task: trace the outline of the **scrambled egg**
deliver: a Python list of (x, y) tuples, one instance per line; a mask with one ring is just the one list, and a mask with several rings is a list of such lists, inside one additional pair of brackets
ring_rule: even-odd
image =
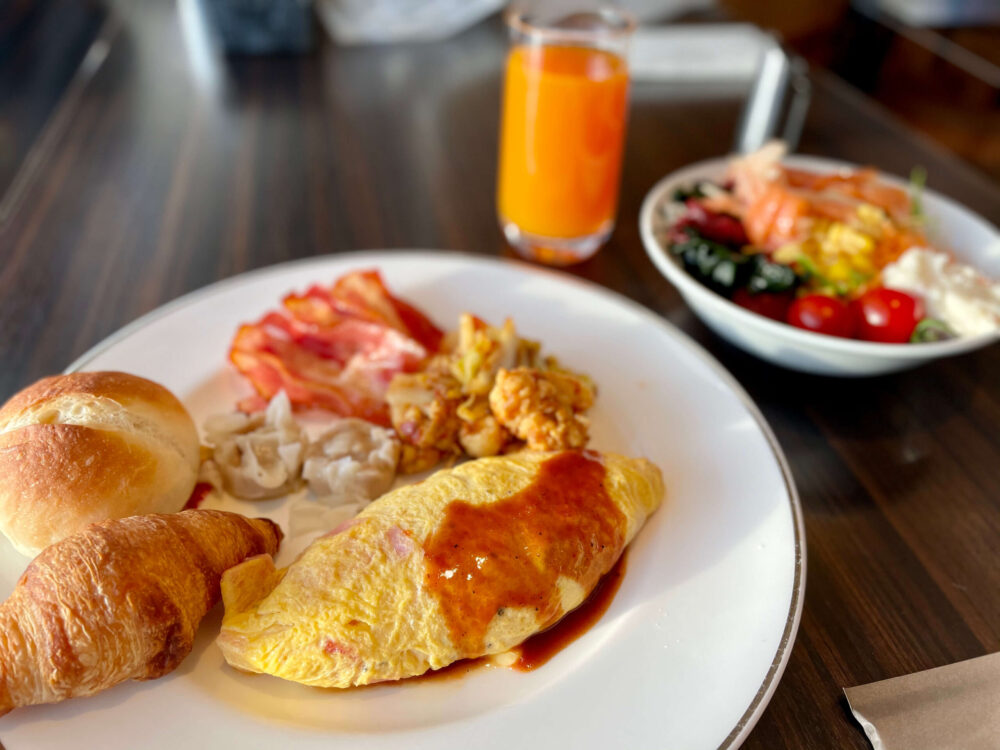
[(554, 358), (540, 356), (540, 344), (519, 337), (510, 318), (500, 327), (491, 326), (467, 312), (460, 317), (458, 332), (445, 343), (446, 352), (432, 357), (420, 373), (398, 373), (391, 382), (387, 394), (392, 424), (402, 441), (400, 473), (412, 473), (431, 468), (445, 457), (466, 454), (475, 457), (493, 456), (526, 446), (533, 450), (552, 450), (584, 447), (588, 440), (589, 421), (584, 412), (593, 405), (595, 390), (588, 377), (563, 369)]
[[(288, 570), (276, 570), (269, 556), (256, 557), (226, 572), (222, 586), (226, 611), (218, 642), (228, 663), (245, 671), (265, 673), (313, 686), (341, 688), (409, 677), (446, 666), (457, 659), (505, 652), (579, 605), (661, 502), (664, 488), (659, 470), (648, 461), (607, 454), (528, 452), (476, 460), (439, 472), (420, 483), (400, 488), (369, 505), (359, 516), (315, 541)], [(601, 485), (589, 485), (578, 499), (608, 502), (616, 523), (614, 549), (604, 549), (590, 530), (602, 520), (589, 517), (589, 501), (568, 522), (586, 530), (569, 541), (571, 555), (584, 561), (600, 556), (602, 568), (585, 580), (552, 576), (552, 590), (545, 596), (556, 604), (546, 617), (537, 606), (520, 606), (516, 589), (502, 594), (513, 603), (490, 604), (481, 640), (469, 639), (467, 632), (455, 633), (454, 602), (470, 594), (461, 587), (477, 585), (475, 574), (437, 568), (442, 558), (435, 550), (456, 503), (473, 514), (501, 509), (539, 478), (546, 460), (568, 457), (597, 466)], [(545, 540), (540, 532), (518, 547), (520, 560), (472, 558), (483, 564), (530, 575), (543, 572), (547, 544), (567, 544), (564, 535)], [(474, 548), (477, 536), (497, 532), (482, 523), (464, 541)], [(438, 578), (444, 578), (454, 596), (443, 597), (431, 587)], [(570, 516), (561, 506), (545, 509), (559, 519)]]

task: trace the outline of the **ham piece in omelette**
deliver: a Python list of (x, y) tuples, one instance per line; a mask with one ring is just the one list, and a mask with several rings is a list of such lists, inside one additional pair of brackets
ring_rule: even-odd
[(394, 374), (415, 371), (428, 356), (438, 350), (443, 334), (430, 320), (410, 304), (390, 294), (377, 270), (348, 273), (328, 287), (313, 285), (305, 293), (285, 296), (280, 309), (268, 313), (256, 323), (241, 325), (232, 343), (229, 358), (239, 371), (252, 383), (258, 395), (240, 403), (244, 411), (260, 411), (277, 392), (284, 390), (295, 407), (323, 409), (344, 416), (355, 416), (386, 426), (390, 423), (384, 395)]
[(226, 610), (218, 642), (228, 663), (242, 670), (264, 673), (313, 686), (342, 688), (414, 676), (459, 660), (506, 652), (580, 605), (662, 501), (664, 490), (660, 470), (647, 460), (585, 451), (529, 452), (475, 460), (438, 472), (419, 484), (401, 487), (375, 501), (356, 518), (315, 541), (287, 570), (276, 570), (270, 557), (260, 555), (226, 572), (221, 586)]

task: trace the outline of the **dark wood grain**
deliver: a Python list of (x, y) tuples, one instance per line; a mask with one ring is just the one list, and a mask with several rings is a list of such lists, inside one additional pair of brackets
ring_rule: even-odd
[(36, 134), (42, 129), (70, 85), (88, 48), (97, 35), (106, 15), (102, 6), (87, 0), (0, 0), (0, 192), (6, 189), (19, 166), (25, 159)]
[[(506, 253), (493, 214), (500, 67), (506, 40), (495, 18), (443, 44), (341, 49), (325, 44), (309, 58), (231, 59), (191, 55), (177, 16), (178, 4), (163, 1), (123, 5), (104, 64), (54, 113), (66, 126), (42, 131), (37, 168), (19, 174), (0, 204), (0, 397), (58, 369), (128, 321), (185, 292), (241, 271), (293, 258), (365, 248), (450, 248), (495, 255)], [(898, 375), (858, 381), (835, 380), (776, 370), (720, 342), (699, 323), (648, 261), (638, 237), (637, 214), (643, 195), (665, 172), (729, 149), (741, 102), (677, 86), (643, 84), (634, 87), (618, 229), (603, 252), (571, 272), (621, 292), (663, 315), (704, 345), (742, 382), (764, 411), (787, 453), (802, 496), (808, 537), (808, 585), (801, 629), (785, 675), (747, 748), (865, 748), (865, 738), (844, 708), (840, 688), (976, 656), (1000, 649), (1000, 567), (993, 561), (1000, 537), (1000, 346)], [(802, 151), (875, 164), (900, 175), (925, 165), (931, 185), (1000, 224), (1000, 188), (906, 129), (873, 103), (819, 72)]]

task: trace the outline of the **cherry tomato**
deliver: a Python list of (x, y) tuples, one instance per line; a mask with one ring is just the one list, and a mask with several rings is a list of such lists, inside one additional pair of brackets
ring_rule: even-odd
[(752, 293), (746, 289), (738, 289), (733, 294), (732, 299), (734, 303), (751, 311), (780, 322), (785, 322), (793, 298), (790, 293)]
[(875, 288), (862, 295), (852, 303), (858, 323), (858, 338), (869, 341), (888, 343), (904, 343), (908, 342), (917, 324), (924, 316), (922, 301), (904, 292), (883, 288)]
[(811, 294), (796, 299), (789, 308), (786, 320), (791, 325), (819, 333), (847, 338), (852, 338), (856, 332), (857, 323), (853, 309), (837, 298), (819, 294)]

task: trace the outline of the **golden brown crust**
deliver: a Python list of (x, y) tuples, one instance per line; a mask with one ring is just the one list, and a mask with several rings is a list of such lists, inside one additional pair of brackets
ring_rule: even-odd
[(49, 401), (61, 396), (79, 395), (113, 399), (127, 408), (130, 403), (139, 401), (147, 403), (161, 410), (188, 417), (187, 413), (180, 401), (167, 389), (151, 380), (127, 373), (112, 371), (83, 372), (52, 376), (44, 378), (18, 392), (0, 408), (0, 430), (4, 430), (11, 419), (42, 402)]
[(127, 436), (76, 425), (44, 424), (28, 426), (11, 433), (0, 434), (0, 474), (6, 483), (16, 485), (18, 492), (3, 493), (22, 506), (44, 504), (75, 513), (87, 513), (95, 502), (103, 501), (104, 497), (128, 492), (131, 485), (147, 485), (156, 477), (155, 457), (146, 448)]
[(530, 450), (545, 451), (584, 448), (589, 440), (589, 420), (584, 413), (593, 405), (594, 392), (585, 379), (568, 372), (538, 370), (530, 368), (500, 369), (488, 399), (493, 414), (499, 423), (520, 439), (525, 441)]
[(171, 512), (182, 509), (195, 483), (200, 458), (197, 431), (183, 406), (166, 388), (144, 378), (117, 372), (96, 372), (47, 377), (17, 394), (0, 409), (0, 529), (22, 553), (30, 555), (96, 521), (144, 513)]
[(0, 605), (0, 714), (15, 707), (92, 694), (128, 679), (153, 679), (173, 670), (190, 651), (199, 622), (219, 598), (221, 573), (250, 556), (276, 553), (282, 533), (272, 522), (219, 511), (195, 510), (169, 515), (145, 515), (95, 524), (42, 552), (29, 566), (11, 596)]
[(0, 528), (21, 550), (31, 554), (65, 537), (90, 523), (152, 511), (171, 512), (181, 509), (190, 493), (190, 471), (175, 454), (165, 453), (144, 436), (99, 430), (76, 425), (29, 425), (13, 432), (0, 434)]

